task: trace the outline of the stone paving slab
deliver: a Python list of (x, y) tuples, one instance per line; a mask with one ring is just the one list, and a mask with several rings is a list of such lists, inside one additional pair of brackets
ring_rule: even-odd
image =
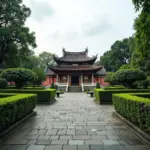
[(61, 96), (58, 100), (56, 104), (50, 105), (37, 105), (36, 109), (37, 115), (32, 118), (16, 131), (5, 140), (0, 146), (0, 150), (150, 150), (150, 147), (143, 141), (134, 133), (121, 122), (112, 116), (114, 109), (112, 105), (98, 105), (93, 102), (93, 98), (90, 97), (84, 93), (66, 93)]

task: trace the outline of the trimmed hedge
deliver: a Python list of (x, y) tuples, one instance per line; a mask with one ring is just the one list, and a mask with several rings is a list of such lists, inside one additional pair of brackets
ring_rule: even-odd
[(9, 93), (20, 93), (33, 94), (37, 94), (37, 103), (53, 103), (51, 102), (55, 99), (56, 91), (55, 89), (38, 90), (23, 89), (3, 89), (5, 90), (1, 89), (0, 88), (0, 92)]
[(108, 90), (100, 89), (96, 89), (94, 90), (95, 96), (95, 100), (100, 102), (100, 104), (112, 104), (112, 94), (119, 93), (146, 93), (150, 92), (150, 89), (120, 89)]
[(24, 117), (25, 117), (32, 112), (35, 107), (37, 98), (36, 94), (16, 94), (0, 93), (0, 97), (1, 95), (4, 96), (4, 95), (7, 97), (3, 98), (0, 98), (0, 135), (5, 130), (11, 126), (11, 125), (20, 120)]
[[(119, 114), (126, 118), (137, 126), (141, 128), (143, 130), (149, 134), (150, 132), (150, 99), (148, 98), (141, 97), (142, 95), (144, 96), (145, 94), (141, 93), (143, 94), (140, 94), (140, 98), (138, 95), (128, 94), (114, 94), (113, 97), (113, 103), (116, 110)], [(149, 95), (150, 97), (150, 93), (146, 94), (147, 95)]]

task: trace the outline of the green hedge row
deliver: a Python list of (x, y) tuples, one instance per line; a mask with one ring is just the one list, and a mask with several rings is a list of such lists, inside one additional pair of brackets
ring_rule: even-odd
[(0, 134), (9, 127), (16, 122), (20, 120), (24, 117), (31, 113), (35, 107), (37, 98), (36, 94), (14, 94), (0, 93), (1, 96), (7, 96), (4, 98), (0, 98)]
[[(140, 98), (138, 95), (126, 94), (114, 94), (113, 97), (113, 103), (116, 110), (119, 114), (126, 118), (133, 123), (148, 133), (150, 133), (150, 99), (148, 98), (144, 98), (144, 96), (145, 94), (140, 94)], [(150, 96), (150, 92), (149, 94), (146, 94)]]
[(39, 90), (22, 89), (0, 89), (0, 92), (9, 93), (18, 93), (33, 94), (37, 94), (37, 103), (53, 103), (51, 102), (55, 99), (56, 91), (55, 89), (51, 89)]
[(111, 90), (97, 89), (94, 90), (95, 96), (95, 100), (100, 102), (102, 104), (112, 104), (112, 95), (116, 93), (146, 93), (150, 92), (150, 89), (121, 89), (117, 90), (119, 89)]

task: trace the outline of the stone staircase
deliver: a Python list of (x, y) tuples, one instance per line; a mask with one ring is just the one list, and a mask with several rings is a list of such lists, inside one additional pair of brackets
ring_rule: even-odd
[(68, 91), (69, 92), (82, 92), (82, 88), (79, 86), (69, 86)]

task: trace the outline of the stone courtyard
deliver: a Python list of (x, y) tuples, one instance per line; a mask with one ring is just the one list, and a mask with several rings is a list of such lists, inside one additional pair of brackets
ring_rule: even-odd
[(94, 103), (93, 99), (84, 93), (67, 93), (58, 98), (57, 97), (57, 102), (52, 105), (37, 105), (36, 109), (37, 115), (33, 117), (28, 121), (20, 128), (15, 132), (8, 137), (5, 141), (3, 141), (1, 147), (0, 145), (0, 150), (149, 150), (150, 148), (149, 146), (127, 127), (121, 122), (112, 116), (112, 113), (114, 110), (112, 105), (103, 105), (101, 106)]

